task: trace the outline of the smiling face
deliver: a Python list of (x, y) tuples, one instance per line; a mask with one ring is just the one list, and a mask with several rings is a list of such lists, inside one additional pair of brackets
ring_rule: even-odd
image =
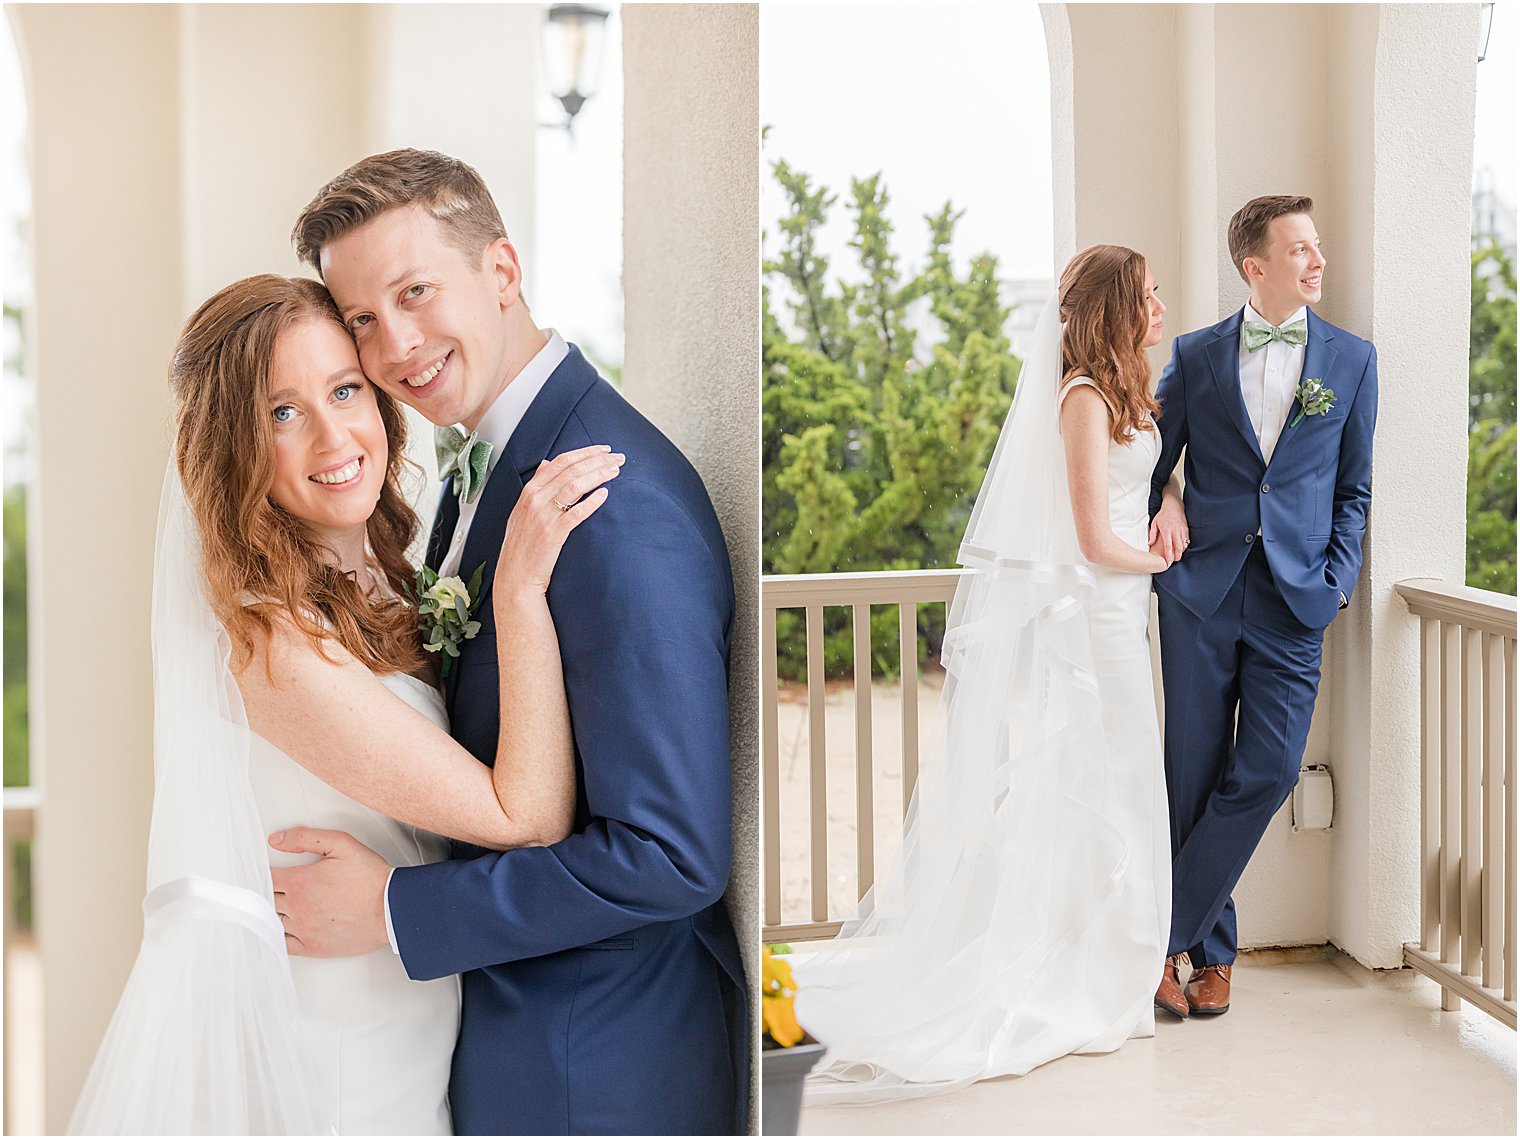
[(520, 302), (521, 276), (514, 248), (504, 238), (489, 243), (476, 260), (446, 239), (442, 225), (416, 205), (392, 209), (325, 245), (320, 252), (323, 277), (354, 340), (365, 374), (384, 390), (440, 426), (461, 423), (472, 430), (503, 389), (509, 377), (507, 312)]
[(325, 318), (299, 321), (279, 334), (270, 367), (268, 409), (274, 447), (274, 478), (268, 497), (341, 552), (345, 546), (362, 541), (365, 526), (374, 511), (385, 480), (388, 456), (387, 438), (374, 392), (361, 371), (353, 343), (340, 326)]
[(1163, 337), (1164, 328), (1163, 315), (1167, 309), (1157, 294), (1157, 286), (1153, 275), (1147, 266), (1145, 273), (1144, 295), (1148, 324), (1146, 335), (1142, 343), (1142, 348), (1151, 348), (1160, 343)]
[(1273, 218), (1268, 227), (1265, 247), (1261, 255), (1246, 257), (1242, 263), (1242, 271), (1251, 289), (1253, 305), (1262, 316), (1275, 323), (1285, 319), (1299, 308), (1317, 303), (1322, 295), (1322, 276), (1326, 261), (1320, 250), (1320, 238), (1309, 214), (1293, 213)]

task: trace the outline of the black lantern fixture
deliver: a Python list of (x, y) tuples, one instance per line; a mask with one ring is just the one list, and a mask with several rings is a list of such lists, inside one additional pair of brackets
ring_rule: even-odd
[(608, 9), (592, 5), (567, 3), (551, 5), (547, 11), (542, 40), (544, 68), (550, 92), (564, 109), (566, 117), (563, 123), (543, 125), (558, 126), (572, 132), (573, 121), (596, 91), (602, 67)]
[(1485, 60), (1491, 33), (1495, 4), (1491, 2), (1480, 4), (1480, 45), (1477, 62), (1481, 63)]

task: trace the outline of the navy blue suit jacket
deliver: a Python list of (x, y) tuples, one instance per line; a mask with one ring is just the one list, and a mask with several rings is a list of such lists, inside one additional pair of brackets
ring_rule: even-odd
[[(445, 687), (453, 736), (484, 763), (493, 763), (498, 733), (498, 676), (490, 586), (508, 515), (541, 460), (589, 444), (608, 444), (628, 457), (603, 506), (569, 535), (547, 593), (559, 640), (576, 753), (577, 805), (573, 835), (552, 846), (493, 853), (456, 843), (451, 861), (395, 871), (389, 890), (390, 912), (404, 965), (416, 980), (463, 973), (464, 1008), (450, 1091), (457, 1133), (739, 1133), (745, 1129), (750, 1037), (745, 984), (737, 944), (722, 901), (732, 856), (727, 670), (735, 603), (729, 561), (720, 526), (698, 474), (670, 441), (628, 404), (573, 348), (535, 399), (492, 470), (464, 548), (461, 575), (485, 565), (478, 636), (465, 643)], [(457, 501), (446, 487), (428, 558), (435, 566), (458, 521)]]
[(1369, 505), (1373, 434), (1378, 400), (1376, 354), (1373, 345), (1309, 313), (1302, 379), (1320, 378), (1336, 397), (1326, 414), (1297, 419), (1300, 408), (1296, 399), (1269, 463), (1264, 460), (1240, 391), (1239, 346), (1243, 309), (1216, 325), (1177, 337), (1159, 386), (1161, 447), (1152, 482), (1151, 513), (1155, 513), (1183, 448), (1187, 446), (1185, 507), (1191, 541), (1186, 555), (1152, 580), (1201, 619), (1212, 615), (1239, 574), (1258, 532), (1281, 595), (1298, 620), (1311, 628), (1329, 625), (1339, 608), (1340, 593), (1350, 598), (1360, 570)]

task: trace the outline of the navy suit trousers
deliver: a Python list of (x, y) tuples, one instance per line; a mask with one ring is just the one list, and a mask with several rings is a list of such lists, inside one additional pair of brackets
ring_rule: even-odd
[(1194, 966), (1234, 962), (1237, 950), (1236, 920), (1231, 894), (1269, 823), (1297, 782), (1318, 689), (1324, 630), (1304, 625), (1295, 617), (1275, 585), (1262, 540), (1258, 539), (1217, 611), (1202, 620), (1164, 590), (1158, 590), (1161, 646), (1167, 724), (1164, 753), (1173, 849), (1173, 917), (1168, 955), (1188, 951)]

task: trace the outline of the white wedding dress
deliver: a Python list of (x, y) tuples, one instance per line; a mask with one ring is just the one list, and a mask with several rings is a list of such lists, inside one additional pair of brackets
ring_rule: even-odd
[[(365, 955), (341, 958), (290, 958), (300, 1022), (323, 1101), (339, 1134), (452, 1134), (446, 1089), (461, 1010), (457, 976), (422, 982), (409, 980), (400, 958), (388, 946)], [(393, 819), (351, 799), (326, 784), (255, 732), (250, 738), (249, 774), (261, 822), (266, 834), (297, 825), (346, 831), (395, 867), (442, 860), (448, 856), (448, 840)], [(378, 677), (388, 690), (446, 731), (448, 725), (441, 694), (430, 685), (403, 673)], [(291, 866), (316, 861), (315, 855), (294, 855), (268, 849), (272, 866)]]
[[(67, 1133), (90, 1135), (196, 1135), (449, 1134), (447, 1084), (460, 1013), (457, 978), (413, 983), (390, 948), (345, 959), (291, 959), (275, 906), (269, 867), (313, 860), (272, 850), (266, 836), (295, 825), (346, 830), (396, 866), (446, 857), (447, 842), (359, 805), (317, 779), (248, 728), (245, 706), (231, 669), (231, 640), (206, 598), (200, 532), (171, 461), (159, 508), (153, 588), (154, 784), (142, 942), (70, 1121)], [(380, 678), (390, 692), (444, 728), (444, 703), (435, 689), (406, 675)]]
[[(1106, 1052), (1154, 1031), (1153, 996), (1163, 966), (1170, 915), (1170, 840), (1148, 637), (1150, 575), (1112, 572), (1085, 563), (1076, 545), (1059, 434), (1058, 405), (1072, 385), (1059, 386), (1059, 322), (1047, 309), (1023, 376), (959, 556), (968, 569), (947, 622), (947, 748), (943, 765), (920, 778), (898, 856), (833, 943), (797, 949), (798, 1021), (829, 1050), (806, 1088), (809, 1103), (871, 1102), (954, 1091), (981, 1079), (1020, 1074), (1069, 1053)], [(1109, 515), (1114, 534), (1141, 550), (1147, 546), (1149, 484), (1159, 443), (1155, 432), (1140, 432), (1126, 444), (1109, 443)]]

